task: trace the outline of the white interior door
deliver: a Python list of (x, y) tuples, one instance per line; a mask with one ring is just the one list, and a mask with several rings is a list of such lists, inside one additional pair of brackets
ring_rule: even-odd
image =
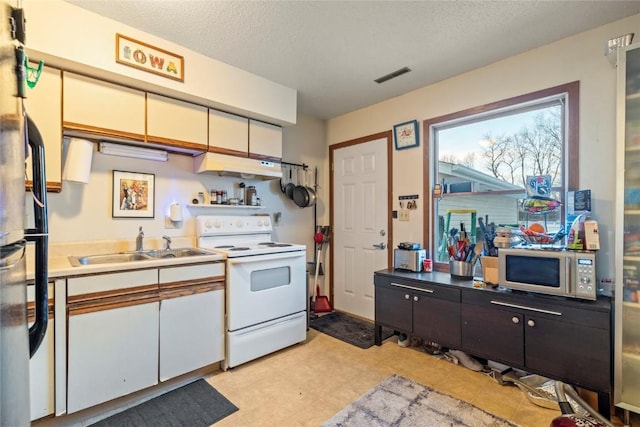
[(334, 150), (333, 178), (334, 186), (334, 228), (333, 233), (334, 267), (334, 309), (346, 312), (369, 319), (374, 319), (374, 297), (373, 272), (388, 267), (388, 180), (387, 157), (387, 138), (383, 138)]

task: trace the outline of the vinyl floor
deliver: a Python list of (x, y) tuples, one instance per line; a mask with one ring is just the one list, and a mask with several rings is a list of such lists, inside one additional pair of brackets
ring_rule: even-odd
[(530, 402), (516, 386), (502, 386), (486, 375), (429, 355), (415, 348), (398, 346), (396, 337), (388, 338), (381, 347), (374, 346), (365, 350), (310, 329), (307, 341), (224, 372), (218, 371), (206, 379), (240, 410), (217, 423), (215, 427), (234, 426), (318, 426), (380, 382), (392, 374), (400, 375), (473, 404), (478, 407), (524, 427), (540, 427), (549, 426), (551, 420), (560, 414), (559, 410), (542, 408)]

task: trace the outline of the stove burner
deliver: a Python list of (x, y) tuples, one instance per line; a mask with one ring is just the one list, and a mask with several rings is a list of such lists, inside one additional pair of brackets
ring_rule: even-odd
[(272, 247), (285, 247), (292, 246), (291, 244), (283, 243), (275, 243), (269, 246)]
[(258, 245), (263, 246), (271, 246), (275, 244), (274, 242), (260, 242), (262, 243), (258, 243)]
[(233, 246), (231, 245), (223, 245), (221, 246), (215, 246), (214, 249), (224, 249), (233, 248)]
[(248, 247), (232, 247), (228, 250), (231, 251), (241, 251), (250, 250), (250, 248)]

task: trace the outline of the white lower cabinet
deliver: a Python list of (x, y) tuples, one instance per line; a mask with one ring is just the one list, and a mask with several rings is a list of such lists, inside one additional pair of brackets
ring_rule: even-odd
[[(51, 310), (49, 311), (49, 321), (45, 335), (38, 349), (29, 362), (30, 374), (30, 415), (32, 421), (49, 415), (53, 414), (55, 410), (55, 402), (54, 395), (55, 391), (54, 372), (55, 355), (54, 348), (55, 343), (54, 338), (55, 319)], [(29, 326), (31, 326), (34, 320), (32, 317), (32, 305), (35, 298), (35, 294), (34, 285), (29, 285), (27, 289), (29, 308)], [(53, 284), (49, 284), (48, 289), (49, 301), (49, 307), (53, 308)]]
[(68, 279), (68, 357), (67, 412), (72, 413), (145, 388), (157, 384), (158, 380), (159, 305), (157, 287), (157, 269), (108, 274)]
[(67, 413), (73, 413), (146, 388), (166, 380), (220, 361), (224, 358), (224, 262), (209, 263), (94, 275), (67, 279)]
[(68, 414), (145, 388), (157, 384), (158, 348), (158, 302), (144, 304), (93, 312), (69, 317), (68, 333), (69, 339), (68, 358), (69, 362), (68, 383)]
[(163, 381), (217, 362), (224, 359), (224, 263), (210, 264), (160, 269), (160, 340), (159, 379)]

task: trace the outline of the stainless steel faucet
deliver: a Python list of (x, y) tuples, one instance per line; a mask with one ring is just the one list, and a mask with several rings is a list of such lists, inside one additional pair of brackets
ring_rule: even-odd
[(139, 232), (136, 238), (136, 251), (143, 251), (143, 243), (144, 233), (142, 229), (142, 226), (139, 227)]
[(165, 241), (165, 248), (166, 250), (170, 250), (171, 249), (170, 246), (171, 242), (172, 242), (170, 237), (166, 235), (162, 236), (162, 237)]

